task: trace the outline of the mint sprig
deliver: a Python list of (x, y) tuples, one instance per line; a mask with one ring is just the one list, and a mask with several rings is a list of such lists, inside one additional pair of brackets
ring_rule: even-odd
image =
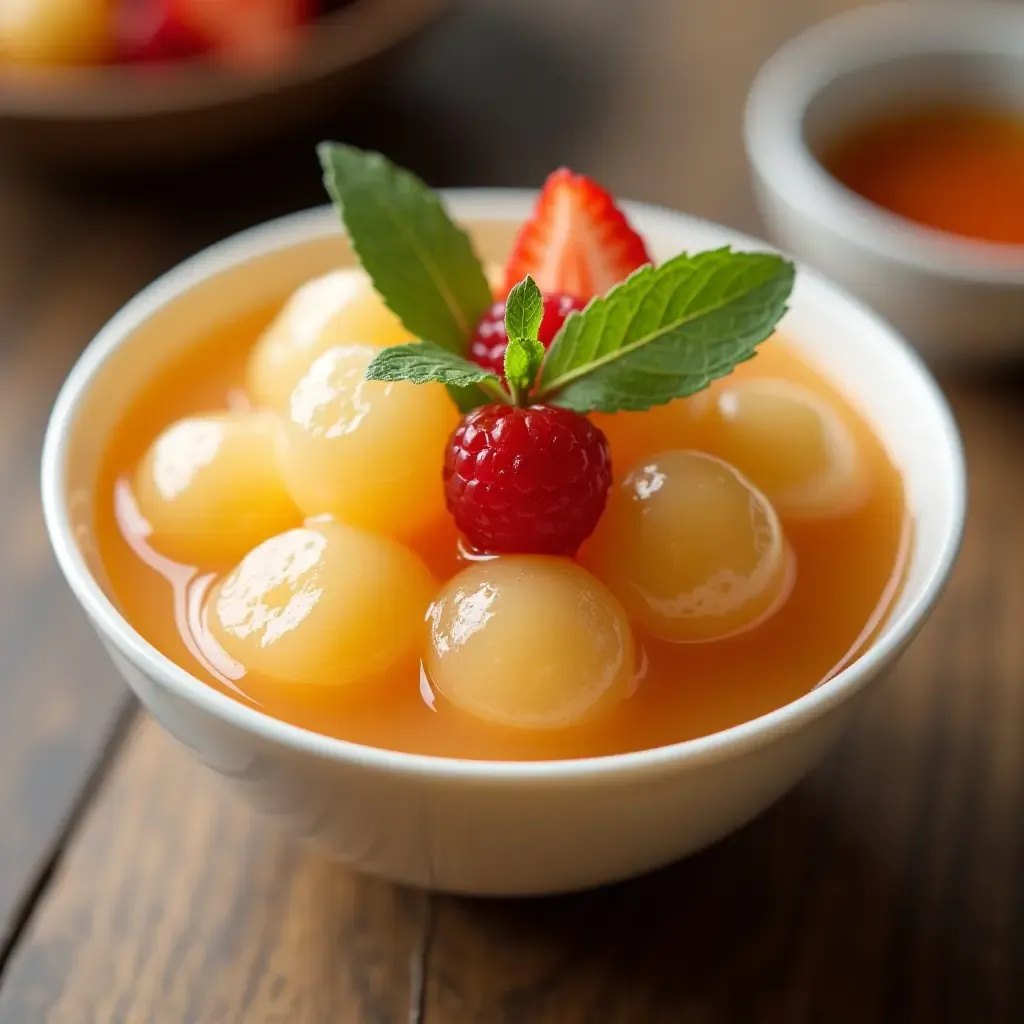
[(506, 300), (505, 325), (508, 341), (504, 358), (504, 371), (507, 388), (515, 404), (525, 405), (545, 356), (545, 350), (538, 337), (543, 315), (543, 300), (540, 289), (528, 274), (524, 279), (512, 288)]
[(505, 323), (508, 340), (504, 360), (505, 388), (498, 376), (474, 362), (430, 342), (424, 341), (384, 348), (374, 357), (364, 373), (365, 379), (384, 382), (407, 381), (418, 384), (437, 382), (444, 384), (463, 412), (489, 402), (526, 404), (545, 355), (545, 350), (538, 337), (543, 315), (543, 298), (535, 282), (528, 276), (511, 290), (506, 302)]
[[(769, 337), (786, 310), (795, 275), (793, 264), (774, 254), (735, 252), (727, 248), (692, 255), (682, 254), (658, 267), (643, 267), (604, 296), (591, 301), (583, 311), (570, 314), (546, 354), (536, 338), (542, 313), (541, 293), (529, 277), (511, 290), (506, 307), (506, 330), (510, 338), (505, 358), (506, 394), (495, 376), (464, 360), (437, 365), (424, 361), (413, 362), (403, 346), (382, 351), (371, 366), (387, 364), (390, 379), (441, 380), (457, 389), (463, 380), (479, 388), (474, 395), (459, 394), (460, 409), (485, 401), (545, 402), (583, 412), (639, 411), (696, 393), (753, 356), (758, 345)], [(464, 375), (466, 367), (477, 367), (473, 381)]]
[(641, 410), (695, 393), (751, 357), (783, 316), (794, 279), (794, 266), (777, 255), (720, 250), (677, 257), (658, 267), (646, 266), (578, 313), (570, 313), (546, 355), (537, 337), (544, 312), (541, 293), (530, 277), (516, 285), (506, 301), (505, 381), (464, 358), (472, 331), (492, 300), (486, 276), (467, 234), (451, 221), (440, 200), (422, 181), (378, 155), (335, 143), (324, 143), (318, 149), (326, 181), (356, 252), (385, 303), (421, 342), (381, 351), (366, 370), (368, 379), (443, 382), (462, 412), (489, 401), (546, 402), (583, 412)]
[(513, 286), (508, 295), (505, 305), (504, 322), (508, 339), (537, 339), (543, 318), (543, 299), (541, 291), (531, 276), (527, 275), (524, 279)]
[(643, 267), (603, 297), (593, 300), (581, 314), (569, 316), (551, 345), (542, 370), (538, 399), (582, 412), (641, 410), (695, 393), (754, 355), (757, 346), (769, 337), (784, 313), (794, 279), (794, 265), (773, 254), (734, 252), (727, 248), (692, 255), (682, 254), (657, 267)]
[(337, 207), (355, 251), (381, 297), (412, 335), (462, 355), (478, 319), (493, 301), (485, 273), (467, 234), (451, 220), (438, 196), (415, 175), (394, 165), (383, 156), (338, 143), (322, 143), (318, 148), (325, 184)]
[(503, 389), (499, 377), (479, 365), (433, 343), (422, 341), (383, 348), (367, 366), (363, 376), (368, 380), (389, 382), (408, 381), (417, 384), (439, 382), (446, 385), (462, 412), (488, 402), (508, 402), (509, 397)]
[(504, 372), (506, 383), (514, 404), (522, 406), (528, 404), (529, 396), (545, 354), (544, 346), (537, 339), (514, 338), (509, 340), (504, 357)]

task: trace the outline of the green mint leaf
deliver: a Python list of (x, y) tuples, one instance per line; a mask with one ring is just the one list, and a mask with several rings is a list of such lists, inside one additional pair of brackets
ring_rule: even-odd
[(540, 290), (532, 278), (528, 275), (511, 289), (505, 303), (505, 327), (508, 340), (504, 360), (504, 374), (509, 392), (517, 406), (525, 403), (544, 358), (545, 350), (542, 344), (537, 340), (543, 316), (543, 299)]
[(417, 384), (421, 384), (435, 381), (459, 387), (491, 380), (498, 382), (497, 376), (477, 364), (430, 342), (420, 342), (397, 345), (380, 350), (366, 368), (364, 379), (378, 381), (410, 381)]
[(524, 404), (533, 386), (535, 379), (544, 359), (545, 349), (540, 341), (523, 337), (510, 337), (504, 357), (504, 372), (509, 392), (516, 404)]
[(541, 399), (582, 412), (599, 411), (641, 410), (695, 393), (754, 355), (757, 345), (769, 337), (785, 311), (795, 274), (793, 265), (776, 255), (718, 250), (691, 255), (683, 254), (658, 267), (643, 267), (602, 298), (593, 300), (583, 312), (569, 316), (547, 353), (541, 377)]
[(540, 290), (532, 278), (528, 274), (524, 279), (515, 285), (510, 291), (506, 300), (505, 311), (505, 321), (506, 333), (509, 339), (537, 340), (543, 316), (543, 298)]
[(412, 334), (454, 352), (463, 353), (478, 319), (493, 301), (483, 268), (466, 233), (451, 221), (438, 196), (416, 176), (393, 165), (386, 157), (337, 143), (322, 143), (318, 148), (325, 184), (340, 214), (355, 251), (381, 297)]
[(383, 348), (366, 367), (364, 379), (385, 382), (408, 381), (417, 384), (436, 382), (445, 384), (460, 410), (465, 412), (480, 405), (495, 401), (509, 401), (496, 375), (450, 351), (430, 342), (419, 342)]

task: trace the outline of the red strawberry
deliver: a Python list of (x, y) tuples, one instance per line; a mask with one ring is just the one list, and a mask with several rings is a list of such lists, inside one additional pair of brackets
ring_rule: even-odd
[(544, 293), (567, 293), (585, 302), (595, 295), (602, 295), (639, 267), (651, 261), (643, 240), (630, 226), (610, 194), (590, 179), (564, 168), (556, 171), (547, 179), (532, 216), (521, 228), (513, 247), (506, 268), (506, 284), (509, 289), (529, 273)]
[[(504, 372), (504, 357), (508, 342), (504, 319), (505, 315), (505, 302), (496, 302), (480, 319), (470, 345), (470, 359), (502, 377)], [(583, 309), (585, 303), (568, 295), (545, 295), (543, 306), (543, 318), (540, 326), (538, 338), (547, 350), (570, 311)]]
[(506, 405), (486, 405), (467, 413), (450, 438), (445, 456), (444, 479), (447, 505), (461, 531), (476, 549), (493, 553), (527, 553), (571, 555), (593, 531), (603, 511), (611, 482), (610, 452), (605, 435), (584, 416), (563, 408), (539, 405), (523, 408)]
[(175, 19), (208, 46), (219, 51), (229, 59), (245, 64), (259, 65), (269, 63), (288, 53), (296, 41), (296, 30), (310, 19), (315, 7), (315, 0), (170, 0)]
[(175, 0), (124, 0), (117, 11), (116, 30), (118, 56), (120, 60), (130, 62), (151, 62), (172, 60), (196, 55), (205, 49), (203, 41), (179, 20), (174, 12)]

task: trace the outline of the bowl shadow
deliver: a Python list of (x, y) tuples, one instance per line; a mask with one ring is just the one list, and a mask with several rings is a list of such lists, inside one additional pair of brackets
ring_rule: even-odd
[[(841, 750), (812, 778), (753, 823), (708, 850), (645, 877), (579, 895), (514, 901), (443, 897), (436, 899), (429, 950), (426, 1006), (442, 1019), (521, 1022), (569, 1020), (602, 1022), (830, 1021), (936, 1019), (916, 1016), (922, 1001), (911, 972), (920, 949), (913, 943), (928, 909), (913, 884), (900, 874), (862, 829), (830, 808), (830, 792), (843, 769)], [(939, 976), (958, 989), (971, 983), (971, 965), (957, 955), (956, 945), (928, 938), (931, 977)]]

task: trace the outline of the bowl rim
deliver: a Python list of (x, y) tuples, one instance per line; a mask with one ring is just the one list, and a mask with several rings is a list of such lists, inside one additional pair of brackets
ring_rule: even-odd
[(981, 60), (994, 54), (1024, 61), (1024, 6), (989, 0), (973, 0), (968, 4), (924, 3), (902, 0), (852, 9), (817, 24), (789, 40), (763, 64), (748, 92), (742, 128), (748, 157), (757, 178), (803, 216), (837, 233), (844, 241), (915, 270), (955, 280), (991, 284), (1024, 285), (1024, 246), (967, 239), (915, 223), (869, 201), (835, 179), (811, 152), (804, 139), (803, 122), (811, 103), (829, 86), (847, 74), (928, 54), (954, 54)]
[(221, 67), (206, 56), (182, 59), (151, 67), (146, 65), (110, 64), (45, 68), (45, 77), (34, 68), (0, 69), (0, 118), (66, 122), (125, 121), (145, 117), (196, 112), (256, 99), (315, 82), (343, 69), (357, 67), (419, 31), (441, 15), (451, 0), (355, 0), (340, 9), (320, 15), (301, 30), (301, 45), (289, 59), (272, 68), (247, 70)]
[[(936, 382), (912, 347), (876, 314), (811, 269), (800, 267), (804, 285), (873, 332), (903, 365), (936, 415), (950, 484), (951, 506), (945, 513), (946, 526), (915, 600), (888, 622), (869, 649), (833, 677), (797, 699), (765, 715), (715, 733), (669, 745), (633, 752), (573, 759), (533, 761), (480, 761), (394, 751), (326, 736), (284, 722), (215, 690), (156, 650), (122, 616), (91, 573), (74, 537), (65, 482), (69, 445), (78, 412), (92, 384), (114, 352), (153, 314), (212, 276), (274, 252), (336, 235), (341, 228), (331, 207), (319, 207), (272, 220), (216, 243), (164, 274), (129, 301), (90, 342), (71, 371), (56, 400), (43, 444), (41, 483), (45, 525), (61, 571), (98, 632), (150, 678), (184, 702), (241, 731), (288, 750), (387, 773), (488, 783), (512, 783), (529, 779), (575, 783), (614, 776), (661, 775), (689, 765), (719, 761), (760, 746), (815, 719), (847, 700), (880, 671), (911, 639), (942, 592), (959, 549), (965, 515), (966, 475), (963, 452), (955, 421)], [(536, 200), (535, 191), (469, 188), (441, 193), (457, 218), (469, 221), (521, 220)], [(765, 243), (703, 220), (647, 204), (623, 202), (628, 215), (675, 232), (711, 231), (738, 248), (771, 249)]]

